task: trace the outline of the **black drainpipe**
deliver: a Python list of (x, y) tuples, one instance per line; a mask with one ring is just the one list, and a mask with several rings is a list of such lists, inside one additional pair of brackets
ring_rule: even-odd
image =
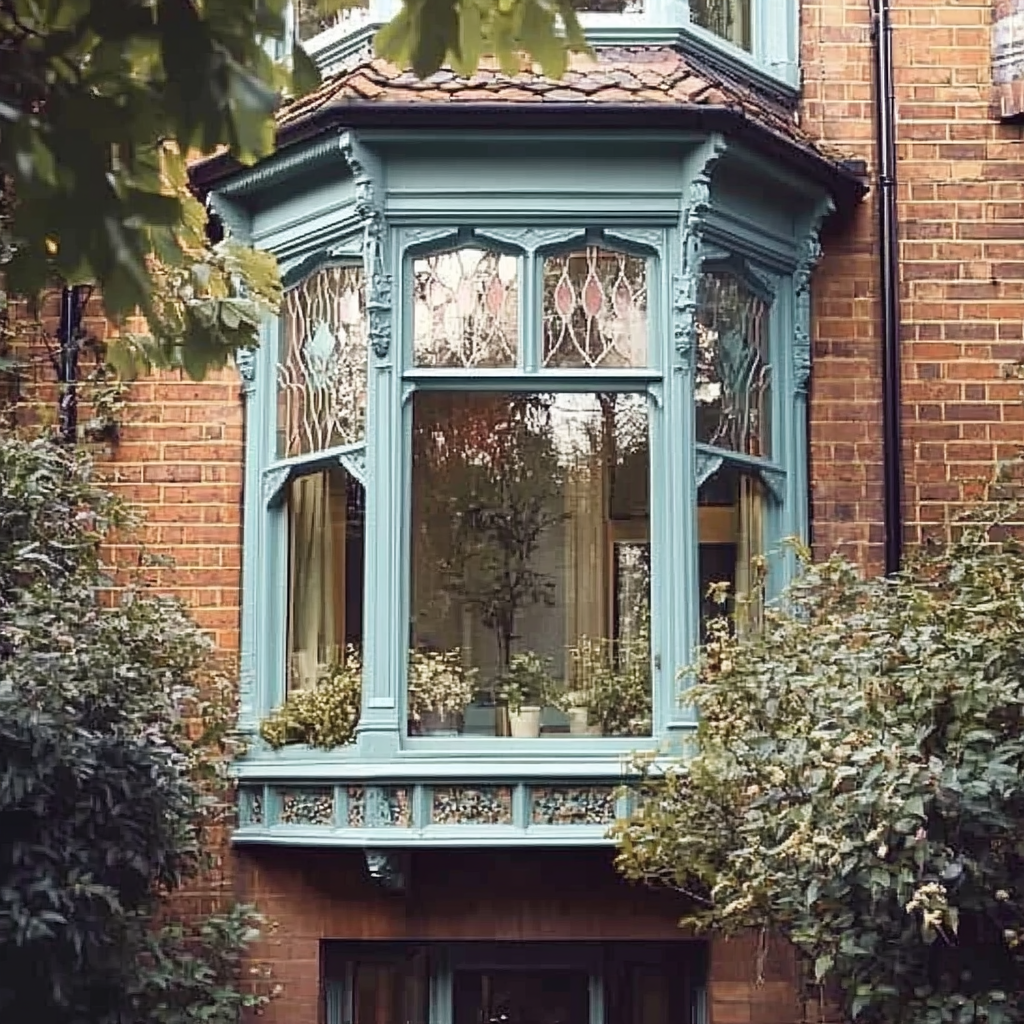
[(75, 444), (77, 440), (78, 406), (77, 398), (78, 362), (82, 333), (82, 317), (90, 290), (87, 286), (79, 286), (62, 288), (58, 334), (59, 350), (56, 361), (57, 376), (60, 387), (58, 405), (58, 433), (61, 441), (68, 444)]
[(885, 571), (887, 575), (899, 571), (903, 550), (901, 393), (901, 331), (899, 247), (897, 210), (896, 115), (890, 11), (890, 0), (871, 0), (873, 53), (875, 66), (875, 110), (878, 174), (878, 218), (880, 242), (879, 263), (881, 292), (883, 477)]

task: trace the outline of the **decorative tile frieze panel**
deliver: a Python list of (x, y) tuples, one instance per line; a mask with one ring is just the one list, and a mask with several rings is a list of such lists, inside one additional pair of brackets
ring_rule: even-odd
[(239, 792), (239, 822), (241, 826), (252, 825), (260, 825), (264, 824), (263, 795), (262, 787), (243, 787)]
[(349, 787), (347, 791), (347, 824), (349, 828), (361, 828), (366, 826), (366, 807), (365, 790), (361, 787)]
[(585, 825), (610, 824), (615, 820), (616, 802), (615, 788), (610, 786), (560, 786), (533, 789), (531, 795), (531, 823), (537, 825)]
[(454, 786), (434, 789), (432, 796), (432, 823), (442, 825), (485, 825), (512, 824), (512, 789), (508, 786), (491, 786), (469, 787)]
[(485, 845), (604, 845), (609, 842), (608, 829), (620, 810), (618, 785), (607, 778), (573, 783), (541, 784), (537, 781), (462, 783), (349, 780), (330, 785), (298, 782), (242, 783), (238, 795), (238, 827), (233, 840), (238, 843), (275, 843), (308, 842), (325, 846), (373, 847), (379, 839), (390, 849), (423, 844), (443, 847)]
[(409, 827), (412, 823), (410, 791), (403, 787), (389, 787), (378, 790), (377, 813), (377, 825), (397, 827)]
[(300, 789), (286, 789), (281, 791), (279, 820), (280, 824), (301, 825), (329, 825), (333, 824), (334, 806), (334, 798), (333, 789), (329, 787), (313, 787)]

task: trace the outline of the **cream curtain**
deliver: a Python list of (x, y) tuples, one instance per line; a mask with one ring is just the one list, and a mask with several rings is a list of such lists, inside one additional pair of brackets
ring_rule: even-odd
[[(341, 497), (332, 493), (330, 476), (325, 472), (295, 480), (290, 487), (290, 630), (289, 647), (291, 653), (290, 689), (304, 689), (315, 684), (319, 664), (329, 661), (336, 655), (340, 639), (337, 629), (338, 598), (335, 580), (344, 580), (344, 569), (335, 560), (344, 557), (345, 504), (343, 490)], [(340, 544), (335, 535), (340, 526)]]
[(757, 585), (752, 564), (753, 560), (763, 554), (764, 518), (764, 492), (760, 480), (743, 472), (739, 477), (738, 498), (738, 521), (736, 583), (735, 590), (737, 597), (745, 599), (744, 613), (738, 616), (740, 627), (756, 628), (760, 619), (760, 598), (752, 592)]
[(599, 638), (607, 634), (607, 594), (610, 582), (607, 564), (608, 539), (606, 514), (608, 506), (606, 460), (604, 453), (599, 450), (582, 457), (566, 476), (566, 546), (565, 567), (566, 643), (574, 647), (581, 637)]

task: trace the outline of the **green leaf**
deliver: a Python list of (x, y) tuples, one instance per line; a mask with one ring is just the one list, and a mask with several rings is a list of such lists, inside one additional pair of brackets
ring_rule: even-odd
[(292, 81), (295, 92), (300, 96), (316, 89), (320, 83), (320, 74), (316, 64), (309, 56), (302, 44), (296, 43), (293, 48), (292, 57)]

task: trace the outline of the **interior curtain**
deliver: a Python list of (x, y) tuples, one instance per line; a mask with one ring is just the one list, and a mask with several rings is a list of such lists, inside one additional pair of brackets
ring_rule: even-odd
[(307, 688), (315, 684), (318, 665), (334, 658), (338, 647), (335, 582), (335, 524), (332, 510), (344, 517), (344, 502), (332, 499), (329, 474), (319, 473), (294, 481), (291, 488), (290, 505), (290, 591), (291, 598), (290, 635), (291, 664), (290, 684), (293, 689)]
[[(736, 567), (736, 594), (747, 599), (751, 597), (755, 582), (752, 564), (753, 559), (763, 554), (764, 511), (763, 489), (759, 480), (743, 472), (739, 477), (738, 512), (738, 535)], [(748, 612), (739, 625), (754, 626), (759, 618), (759, 601), (746, 604)]]
[(568, 644), (575, 645), (581, 637), (600, 638), (608, 633), (607, 594), (610, 584), (607, 566), (607, 508), (608, 504), (607, 459), (599, 444), (597, 449), (580, 458), (567, 475), (566, 484), (566, 639)]

